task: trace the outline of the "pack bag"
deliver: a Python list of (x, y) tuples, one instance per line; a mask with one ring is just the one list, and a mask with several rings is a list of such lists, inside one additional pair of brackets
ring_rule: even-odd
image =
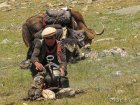
[(70, 24), (71, 24), (71, 14), (69, 10), (47, 10), (46, 13), (46, 24), (49, 24), (47, 25), (52, 24), (61, 24), (62, 26), (66, 26)]

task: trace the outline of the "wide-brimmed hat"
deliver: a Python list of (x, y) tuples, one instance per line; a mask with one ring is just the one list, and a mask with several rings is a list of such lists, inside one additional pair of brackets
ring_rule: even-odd
[(41, 34), (43, 38), (52, 36), (56, 34), (56, 29), (52, 27), (48, 27), (44, 29)]

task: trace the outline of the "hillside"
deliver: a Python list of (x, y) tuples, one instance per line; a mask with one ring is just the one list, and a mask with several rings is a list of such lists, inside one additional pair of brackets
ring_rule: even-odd
[[(0, 0), (0, 105), (53, 105), (140, 105), (140, 40), (140, 4), (139, 0)], [(32, 78), (29, 70), (22, 70), (18, 67), (20, 62), (25, 59), (26, 55), (27, 49), (22, 39), (21, 32), (21, 28), (26, 19), (36, 14), (40, 13), (44, 13), (46, 9), (53, 8), (60, 8), (65, 6), (80, 11), (83, 15), (86, 22), (89, 27), (99, 31), (101, 30), (101, 23), (103, 23), (105, 27), (105, 33), (101, 36), (96, 36), (93, 40), (91, 48), (93, 53), (89, 54), (89, 58), (81, 61), (76, 64), (68, 64), (68, 70), (70, 82), (71, 87), (76, 89), (79, 88), (86, 89), (86, 93), (79, 95), (74, 98), (66, 98), (55, 100), (28, 102), (20, 100), (25, 97), (32, 81)]]

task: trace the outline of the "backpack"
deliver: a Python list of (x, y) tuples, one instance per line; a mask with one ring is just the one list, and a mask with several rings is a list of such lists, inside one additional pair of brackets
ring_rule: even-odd
[(46, 13), (46, 23), (47, 25), (54, 24), (59, 24), (63, 26), (67, 26), (67, 25), (71, 24), (71, 14), (69, 10), (47, 10)]

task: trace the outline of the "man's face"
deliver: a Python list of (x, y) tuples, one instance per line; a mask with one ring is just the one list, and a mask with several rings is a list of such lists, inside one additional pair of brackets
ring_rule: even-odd
[(55, 37), (56, 36), (53, 36), (45, 38), (45, 43), (49, 46), (53, 46), (54, 45), (56, 40)]

